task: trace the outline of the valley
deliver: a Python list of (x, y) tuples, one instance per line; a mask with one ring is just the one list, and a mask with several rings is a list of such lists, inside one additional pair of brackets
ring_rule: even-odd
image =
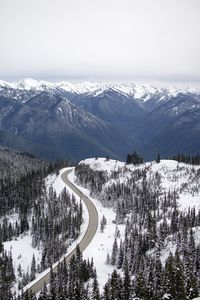
[(77, 161), (88, 157), (105, 156), (124, 160), (128, 152), (135, 150), (143, 154), (145, 160), (153, 160), (156, 153), (160, 153), (163, 158), (170, 157), (179, 152), (189, 154), (198, 154), (199, 145), (199, 127), (200, 91), (196, 89), (160, 88), (146, 85), (130, 83), (123, 84), (86, 82), (73, 84), (68, 82), (54, 83), (26, 79), (17, 83), (0, 82), (0, 110), (1, 114), (0, 127), (0, 141), (1, 145), (32, 153), (39, 157), (47, 159), (62, 159), (67, 157)]

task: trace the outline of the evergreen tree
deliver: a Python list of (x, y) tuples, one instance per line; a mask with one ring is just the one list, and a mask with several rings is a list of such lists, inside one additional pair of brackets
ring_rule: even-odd
[(143, 273), (139, 273), (136, 277), (134, 288), (134, 290), (136, 297), (140, 297), (139, 298), (144, 300), (148, 300), (148, 293), (146, 285), (145, 280)]
[(180, 299), (185, 300), (187, 299), (185, 285), (186, 287), (185, 280), (184, 271), (184, 267), (182, 262), (180, 258), (180, 256), (178, 251), (176, 251), (174, 261), (176, 270), (175, 277), (175, 286), (176, 290), (175, 291), (175, 295), (174, 300), (178, 300)]
[(110, 299), (113, 300), (121, 300), (122, 298), (122, 280), (119, 274), (118, 275), (116, 270), (114, 270), (111, 276), (110, 281)]
[(156, 163), (160, 163), (160, 155), (159, 152), (156, 159)]
[(112, 253), (111, 258), (111, 264), (114, 265), (115, 265), (117, 260), (118, 248), (117, 239), (115, 238), (113, 245)]
[(91, 299), (94, 300), (100, 300), (100, 295), (98, 283), (97, 279), (96, 272), (94, 272), (94, 277), (92, 285), (92, 292)]
[(125, 300), (129, 300), (131, 295), (131, 280), (130, 278), (128, 264), (126, 260), (124, 267), (124, 275), (122, 287), (123, 287), (122, 295), (122, 299)]
[(31, 281), (35, 279), (36, 267), (36, 263), (35, 256), (33, 253), (33, 256), (31, 266), (31, 270), (30, 279)]

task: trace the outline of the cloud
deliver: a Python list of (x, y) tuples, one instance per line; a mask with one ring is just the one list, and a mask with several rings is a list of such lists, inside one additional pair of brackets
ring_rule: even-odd
[(0, 78), (21, 78), (26, 76), (56, 78), (98, 78), (102, 79), (127, 78), (140, 79), (198, 81), (200, 77), (200, 23), (200, 0), (81, 0), (0, 0), (0, 22), (1, 40), (0, 63)]

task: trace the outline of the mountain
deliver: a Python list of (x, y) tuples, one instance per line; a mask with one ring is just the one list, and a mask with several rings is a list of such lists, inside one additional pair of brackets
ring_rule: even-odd
[(146, 159), (152, 159), (158, 151), (164, 156), (169, 156), (178, 152), (184, 152), (194, 154), (199, 151), (199, 143), (197, 138), (200, 132), (199, 123), (200, 90), (190, 88), (186, 89), (180, 88), (160, 88), (143, 84), (125, 83), (106, 83), (92, 82), (72, 83), (68, 82), (52, 83), (44, 81), (38, 81), (31, 79), (25, 79), (19, 82), (11, 83), (0, 80), (0, 141), (2, 145), (22, 150), (32, 152), (36, 155), (49, 159), (63, 158), (67, 156), (77, 160), (92, 156), (110, 156), (118, 158), (125, 158), (127, 151), (137, 150), (144, 154)]
[(6, 180), (4, 179), (16, 180), (23, 176), (24, 176), (33, 171), (36, 171), (41, 168), (48, 168), (49, 164), (47, 161), (40, 159), (35, 158), (33, 155), (27, 152), (22, 152), (16, 151), (2, 147), (0, 147), (0, 173), (1, 179)]
[(140, 125), (139, 135), (141, 136), (143, 141), (140, 145), (140, 151), (142, 151), (147, 159), (151, 158), (156, 153), (161, 152), (165, 156), (169, 157), (178, 152), (191, 153), (198, 153), (199, 145), (199, 141), (198, 137), (200, 133), (199, 121), (200, 113), (199, 109), (200, 107), (200, 96), (197, 94), (185, 94), (181, 93), (176, 96), (159, 105), (146, 115), (145, 119)]
[[(112, 156), (116, 155), (115, 147), (118, 149), (117, 153), (121, 155), (125, 152), (126, 139), (109, 123), (91, 114), (76, 106), (65, 97), (63, 97), (59, 91), (55, 93), (50, 90), (48, 91), (43, 91), (38, 94), (31, 95), (25, 102), (14, 98), (0, 96), (0, 105), (1, 117), (0, 122), (2, 132), (7, 132), (21, 141), (23, 145), (30, 142), (33, 147), (33, 153), (40, 154), (44, 157), (50, 159), (63, 158), (69, 156), (74, 159), (78, 159), (86, 156), (104, 154)], [(5, 142), (5, 133), (3, 145), (10, 146), (9, 141)], [(26, 151), (29, 150), (25, 145)], [(22, 150), (23, 146), (19, 148)]]

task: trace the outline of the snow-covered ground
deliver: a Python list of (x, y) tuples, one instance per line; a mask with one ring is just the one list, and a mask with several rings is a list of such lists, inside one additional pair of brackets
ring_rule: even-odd
[[(36, 265), (40, 263), (42, 253), (42, 249), (34, 248), (32, 247), (31, 240), (30, 231), (22, 235), (15, 240), (4, 242), (4, 248), (7, 252), (12, 251), (12, 255), (14, 264), (14, 270), (16, 278), (16, 282), (13, 288), (13, 292), (18, 290), (18, 281), (22, 278), (18, 276), (18, 271), (17, 269), (20, 263), (22, 272), (30, 272), (30, 268), (33, 255), (35, 255)], [(53, 186), (53, 188), (56, 192), (58, 196), (63, 190), (65, 186), (69, 193), (72, 193), (71, 189), (67, 187), (63, 181), (62, 182), (61, 176), (64, 171), (69, 168), (63, 168), (57, 177), (55, 174), (49, 175), (46, 179), (46, 185), (47, 191), (50, 186)], [(81, 227), (81, 233), (78, 239), (71, 244), (67, 252), (61, 259), (73, 250), (84, 235), (88, 225), (89, 216), (88, 218), (88, 212), (84, 203), (83, 204), (83, 223)], [(41, 273), (36, 273), (36, 279), (30, 283), (23, 289), (24, 291), (40, 278), (44, 276), (50, 270), (48, 269)], [(8, 222), (14, 223), (17, 219), (17, 214), (12, 215), (8, 216)], [(79, 197), (75, 195), (75, 196), (79, 203)], [(56, 262), (53, 266), (57, 266)]]
[[(197, 172), (193, 172), (193, 170), (198, 171), (200, 167), (195, 167), (191, 165), (187, 165), (170, 160), (163, 160), (158, 164), (155, 162), (151, 162), (145, 163), (139, 166), (126, 165), (126, 163), (115, 160), (108, 160), (105, 158), (91, 158), (80, 162), (90, 165), (91, 169), (106, 171), (110, 174), (115, 171), (121, 170), (119, 178), (120, 182), (125, 181), (130, 178), (133, 171), (138, 168), (147, 168), (147, 176), (152, 176), (153, 173), (158, 172), (160, 175), (161, 185), (162, 189), (167, 191), (170, 189), (172, 192), (175, 188), (179, 190), (179, 197), (178, 201), (180, 209), (184, 210), (194, 206), (199, 209), (200, 205), (200, 195), (196, 191), (195, 187), (200, 184), (199, 178), (196, 176)], [(93, 257), (94, 265), (97, 270), (97, 275), (101, 291), (109, 276), (113, 272), (113, 267), (106, 264), (107, 253), (111, 253), (116, 230), (116, 225), (113, 221), (115, 220), (115, 213), (112, 209), (103, 207), (99, 201), (90, 197), (90, 191), (79, 186), (75, 182), (74, 168), (68, 178), (86, 194), (88, 195), (95, 205), (97, 209), (99, 217), (99, 223), (96, 235), (95, 236), (90, 244), (82, 254), (85, 259)], [(24, 269), (25, 273), (30, 266), (33, 254), (36, 256), (36, 263), (41, 259), (41, 249), (34, 249), (31, 244), (30, 234), (26, 235), (17, 239), (17, 240), (4, 243), (4, 246), (7, 251), (12, 250), (15, 270), (18, 279), (17, 271), (17, 267), (20, 263), (23, 271)], [(60, 176), (67, 169), (62, 169), (57, 177), (54, 173), (54, 175), (48, 176), (46, 180), (46, 185), (47, 189), (51, 184), (59, 196), (65, 185)], [(78, 240), (72, 244), (68, 250), (68, 254), (73, 249), (83, 236), (88, 224), (88, 213), (86, 208), (83, 204), (83, 216), (84, 222), (81, 229), (81, 233)], [(170, 251), (175, 251), (173, 244), (169, 242), (162, 254), (163, 262), (164, 262)], [(103, 234), (100, 230), (100, 225), (103, 215), (105, 216), (107, 222)], [(125, 225), (118, 225), (118, 229), (120, 230), (120, 237), (118, 237), (118, 244), (120, 239), (124, 235)], [(195, 233), (195, 239), (200, 240), (200, 231), (198, 228)], [(49, 270), (37, 275), (37, 279), (43, 276)], [(16, 216), (10, 216), (11, 220), (16, 219)], [(70, 188), (66, 187), (69, 192), (71, 192)], [(76, 196), (77, 202), (80, 198)]]
[[(162, 191), (172, 191), (177, 188), (180, 197), (178, 200), (179, 208), (183, 210), (194, 207), (199, 210), (200, 206), (200, 193), (195, 191), (197, 186), (200, 187), (200, 166), (195, 166), (178, 162), (174, 160), (161, 160), (159, 164), (154, 161), (145, 163), (138, 166), (134, 166), (133, 164), (126, 165), (126, 163), (120, 161), (103, 158), (90, 158), (79, 162), (90, 166), (94, 170), (103, 171), (107, 171), (109, 175), (112, 172), (117, 171), (121, 169), (120, 182), (125, 181), (131, 177), (131, 171), (139, 169), (147, 168), (147, 176), (151, 176), (157, 172), (160, 174)], [(199, 175), (196, 176), (197, 172)], [(195, 170), (195, 172), (192, 171)]]
[(31, 240), (30, 232), (26, 233), (28, 234), (22, 235), (18, 238), (18, 239), (10, 241), (4, 242), (4, 250), (8, 252), (12, 250), (12, 256), (14, 264), (15, 275), (18, 280), (19, 278), (17, 270), (17, 269), (20, 263), (21, 267), (22, 273), (25, 272), (30, 271), (30, 266), (33, 256), (34, 255), (35, 255), (36, 263), (40, 263), (41, 257), (41, 249), (33, 248), (31, 243), (32, 239)]
[[(97, 231), (93, 239), (89, 245), (83, 253), (83, 257), (86, 259), (91, 259), (92, 257), (94, 261), (94, 265), (97, 270), (97, 278), (99, 282), (99, 287), (102, 292), (103, 287), (108, 279), (114, 268), (110, 265), (106, 264), (107, 253), (111, 253), (114, 239), (116, 230), (116, 225), (113, 221), (115, 220), (115, 213), (112, 209), (103, 207), (99, 201), (90, 197), (90, 191), (80, 186), (75, 183), (75, 180), (74, 169), (68, 178), (85, 194), (92, 200), (97, 209), (99, 218), (98, 227)], [(103, 234), (100, 230), (100, 223), (102, 219), (103, 215), (104, 215), (107, 221)], [(118, 237), (118, 243), (120, 238), (124, 236), (125, 225), (118, 225), (117, 227), (120, 232), (120, 237)], [(112, 167), (112, 163), (106, 166), (109, 171)]]
[[(126, 182), (131, 176), (131, 174), (134, 170), (146, 168), (147, 172), (147, 176), (149, 177), (156, 173), (160, 174), (161, 190), (162, 192), (170, 190), (172, 193), (175, 189), (178, 191), (179, 197), (178, 202), (180, 210), (187, 211), (190, 206), (190, 208), (194, 207), (198, 210), (200, 207), (200, 194), (195, 187), (200, 186), (200, 179), (198, 173), (200, 174), (200, 166), (189, 165), (172, 160), (161, 160), (159, 164), (154, 161), (145, 163), (135, 167), (132, 163), (128, 165), (124, 162), (103, 158), (91, 158), (79, 162), (90, 166), (94, 170), (103, 171), (107, 171), (109, 175), (113, 172), (120, 170), (120, 175), (118, 179), (121, 182)], [(98, 250), (101, 249), (100, 244), (106, 245), (107, 246), (107, 250), (110, 249), (109, 254), (111, 252), (114, 234), (114, 225), (111, 220), (110, 227), (107, 228), (109, 234), (102, 239), (107, 239), (106, 243), (101, 243), (101, 235), (99, 232), (86, 251), (85, 254), (90, 255), (90, 252), (93, 253), (93, 247), (97, 246)], [(97, 270), (99, 273), (100, 284), (104, 283), (107, 277), (106, 272), (109, 273), (109, 268), (113, 267), (102, 265), (105, 261), (98, 260), (98, 252), (95, 252), (95, 264), (97, 260)], [(175, 253), (176, 247), (169, 235), (166, 239), (164, 248), (161, 253), (161, 259), (163, 266), (170, 252)], [(108, 210), (108, 214), (115, 220), (115, 214), (111, 209), (103, 208), (97, 200), (93, 200), (98, 209), (99, 213), (105, 210)], [(200, 240), (200, 228), (194, 228), (194, 236), (196, 244), (198, 244)], [(114, 181), (109, 179), (105, 186), (109, 185)], [(71, 180), (75, 180), (74, 174), (71, 174)], [(81, 189), (86, 193), (89, 191)], [(154, 250), (148, 252), (153, 254)], [(105, 253), (101, 255), (105, 257)], [(104, 281), (100, 281), (102, 277)], [(109, 235), (110, 241), (108, 238)], [(106, 211), (105, 212), (106, 217)]]
[[(199, 166), (188, 165), (172, 160), (162, 160), (159, 164), (154, 161), (152, 162), (148, 162), (138, 166), (128, 165), (124, 162), (103, 158), (92, 158), (79, 162), (89, 165), (92, 169), (102, 171), (107, 171), (109, 175), (113, 172), (121, 170), (119, 179), (121, 183), (131, 177), (131, 173), (138, 168), (147, 168), (148, 177), (157, 172), (160, 174), (162, 190), (168, 191), (170, 189), (172, 192), (175, 188), (179, 190), (179, 194), (180, 198), (178, 199), (179, 209), (186, 210), (190, 207), (200, 208), (200, 195), (194, 192), (194, 188), (199, 182), (198, 178), (195, 178), (195, 174), (193, 170), (197, 171), (200, 170)], [(90, 244), (84, 252), (83, 256), (85, 259), (93, 257), (94, 263), (97, 270), (97, 275), (101, 291), (109, 276), (113, 270), (112, 266), (106, 264), (106, 258), (108, 253), (111, 253), (116, 230), (116, 225), (114, 222), (116, 213), (112, 209), (103, 207), (99, 201), (90, 197), (90, 192), (90, 191), (76, 184), (74, 171), (74, 169), (68, 178), (83, 192), (88, 195), (95, 205), (97, 209), (99, 217), (99, 225), (95, 236)], [(171, 250), (174, 254), (176, 248), (170, 240), (166, 245), (166, 247), (163, 251), (161, 259), (164, 263)], [(104, 215), (107, 221), (107, 226), (106, 224), (103, 234), (100, 230), (100, 223), (103, 216)], [(118, 244), (120, 238), (123, 238), (125, 227), (124, 225), (117, 225), (121, 235), (118, 239)], [(200, 229), (195, 229), (195, 238), (196, 242), (200, 240)], [(59, 188), (61, 178), (57, 177), (54, 182), (54, 187)]]

